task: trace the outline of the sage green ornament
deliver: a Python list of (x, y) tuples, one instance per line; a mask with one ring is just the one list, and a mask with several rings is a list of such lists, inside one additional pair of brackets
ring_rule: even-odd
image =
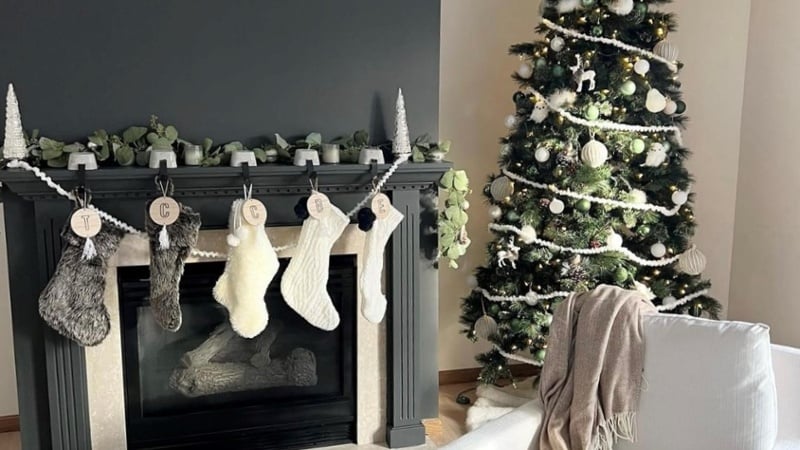
[(589, 120), (593, 121), (598, 119), (600, 115), (600, 111), (598, 107), (594, 105), (591, 105), (586, 108), (585, 113), (585, 117)]
[(506, 220), (510, 222), (517, 222), (521, 219), (520, 218), (519, 214), (515, 211), (511, 210), (513, 211), (508, 211), (505, 216), (506, 216)]
[(577, 210), (581, 212), (588, 212), (591, 208), (591, 203), (589, 200), (585, 199), (580, 199), (582, 200), (577, 201), (574, 206), (576, 210)]
[(552, 73), (554, 77), (559, 78), (565, 75), (565, 71), (563, 67), (559, 65), (555, 65), (552, 69)]
[(535, 62), (536, 68), (541, 69), (547, 66), (547, 60), (544, 58), (538, 58)]
[(647, 225), (641, 225), (637, 230), (638, 233), (643, 236), (649, 235), (651, 231), (651, 228)]
[(544, 362), (546, 355), (546, 350), (542, 349), (543, 350), (539, 350), (533, 354), (536, 361), (540, 362)]
[(623, 267), (618, 267), (620, 268), (617, 268), (614, 274), (614, 278), (617, 283), (621, 283), (625, 282), (628, 278), (629, 274), (628, 270)]
[(636, 138), (638, 139), (634, 139), (631, 143), (631, 151), (635, 154), (640, 154), (645, 150), (646, 146), (644, 140), (640, 139)]
[(636, 91), (636, 84), (631, 80), (627, 80), (621, 84), (619, 89), (620, 93), (621, 93), (626, 96), (630, 96), (634, 94)]
[(600, 25), (596, 25), (592, 27), (591, 31), (592, 35), (597, 36), (601, 36), (603, 33), (603, 27)]
[(500, 310), (500, 309), (499, 305), (495, 304), (492, 304), (489, 308), (489, 312), (494, 315), (497, 315)]
[(596, 4), (596, 0), (581, 0), (581, 4), (584, 8), (588, 8), (592, 7)]

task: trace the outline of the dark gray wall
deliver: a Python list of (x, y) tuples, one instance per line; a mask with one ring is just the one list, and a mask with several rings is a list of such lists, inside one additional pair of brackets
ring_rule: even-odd
[(187, 140), (198, 140), (208, 135), (219, 142), (240, 139), (251, 142), (276, 131), (289, 136), (320, 130), (325, 138), (368, 127), (378, 140), (392, 132), (395, 89), (402, 87), (406, 96), (411, 134), (438, 133), (439, 0), (1, 0), (0, 5), (0, 83), (14, 82), (21, 105), (24, 126), (65, 141), (88, 135), (95, 127), (114, 131), (133, 123), (146, 124), (151, 113), (176, 126)]

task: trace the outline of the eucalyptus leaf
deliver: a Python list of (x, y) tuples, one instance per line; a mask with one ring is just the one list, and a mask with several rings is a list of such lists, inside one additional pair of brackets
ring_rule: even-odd
[(63, 152), (66, 153), (71, 153), (84, 151), (87, 148), (81, 144), (76, 142), (76, 143), (69, 144), (64, 146), (63, 148)]
[(288, 142), (277, 133), (275, 135), (275, 139), (277, 144), (281, 149), (285, 149), (289, 147), (289, 146)]
[(233, 141), (223, 146), (224, 153), (228, 153), (236, 151), (243, 151), (244, 147), (242, 143), (238, 141)]
[[(42, 158), (49, 161), (54, 160), (61, 157), (64, 153), (61, 148), (49, 148), (47, 149), (43, 149), (42, 154)], [(51, 167), (56, 167), (55, 165)]]
[(462, 192), (466, 192), (469, 188), (469, 181), (465, 171), (460, 170), (454, 172), (453, 184), (452, 185), (455, 190)]
[(40, 148), (44, 151), (49, 150), (56, 150), (60, 151), (64, 148), (64, 143), (45, 137), (39, 138), (39, 144)]
[(170, 125), (164, 129), (164, 137), (166, 137), (170, 142), (171, 143), (175, 142), (178, 138), (178, 131), (174, 126)]
[(126, 145), (116, 150), (115, 155), (115, 161), (122, 166), (128, 166), (132, 165), (135, 161), (135, 155), (133, 150), (130, 146)]
[(141, 150), (143, 151), (136, 152), (136, 158), (135, 156), (136, 164), (139, 166), (148, 166), (149, 162), (149, 151)]
[(206, 137), (203, 141), (203, 145), (202, 143), (204, 153), (208, 153), (211, 148), (212, 148), (213, 144), (213, 140), (210, 138)]
[(446, 249), (446, 256), (452, 260), (454, 260), (458, 259), (461, 255), (461, 253), (458, 247), (459, 246), (454, 245)]
[(450, 150), (452, 143), (450, 140), (445, 140), (441, 142), (438, 145), (439, 150), (443, 153), (448, 153)]
[(369, 141), (369, 133), (365, 130), (360, 130), (355, 132), (353, 136), (354, 144), (357, 146), (364, 146), (368, 145)]
[(95, 151), (95, 153), (98, 160), (99, 161), (104, 161), (108, 159), (110, 155), (110, 150), (108, 146), (104, 145), (100, 147)]
[(68, 155), (62, 153), (60, 156), (52, 159), (47, 159), (47, 163), (49, 167), (58, 168), (63, 168), (67, 166), (68, 160)]
[(448, 263), (448, 266), (452, 269), (458, 269), (459, 267), (458, 262), (457, 264), (456, 260), (450, 259)]
[(166, 138), (161, 137), (157, 137), (151, 144), (152, 144), (154, 150), (172, 150), (171, 142)]
[(412, 150), (412, 162), (419, 163), (425, 162), (425, 156), (415, 145)]
[(320, 133), (314, 132), (312, 133), (311, 133), (305, 138), (305, 142), (311, 145), (321, 145), (322, 141), (322, 137)]
[(267, 159), (267, 154), (265, 150), (260, 148), (254, 148), (253, 151), (257, 160), (262, 163), (265, 163)]
[(144, 127), (132, 126), (123, 131), (122, 135), (122, 139), (124, 143), (129, 144), (139, 140), (146, 135), (148, 129)]
[(456, 175), (454, 171), (453, 170), (449, 170), (444, 174), (443, 175), (440, 180), (440, 186), (445, 189), (449, 189), (453, 187), (454, 180)]
[(153, 132), (149, 132), (148, 134), (147, 132), (146, 138), (147, 142), (151, 145), (153, 145), (160, 139), (162, 139), (160, 137), (157, 133)]

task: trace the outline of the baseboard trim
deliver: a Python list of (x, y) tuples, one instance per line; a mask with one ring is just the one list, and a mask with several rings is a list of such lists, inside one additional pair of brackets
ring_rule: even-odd
[(12, 415), (10, 416), (4, 416), (0, 417), (0, 433), (14, 432), (19, 431), (19, 415)]
[[(439, 385), (457, 384), (475, 382), (480, 374), (481, 368), (468, 368), (466, 369), (445, 370), (439, 372)], [(536, 375), (539, 373), (539, 368), (530, 365), (526, 365), (511, 365), (511, 371), (515, 378), (524, 378)]]

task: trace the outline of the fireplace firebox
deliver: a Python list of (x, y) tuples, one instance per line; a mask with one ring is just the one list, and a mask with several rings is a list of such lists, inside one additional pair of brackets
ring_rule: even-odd
[(332, 256), (327, 290), (342, 319), (341, 325), (334, 331), (322, 331), (310, 325), (287, 306), (279, 292), (280, 278), (288, 263), (285, 259), (265, 298), (270, 314), (270, 324), (262, 334), (252, 339), (240, 338), (229, 326), (225, 309), (214, 301), (211, 291), (224, 266), (223, 262), (197, 263), (187, 266), (180, 285), (183, 319), (182, 327), (175, 334), (162, 330), (153, 319), (147, 300), (149, 292), (148, 267), (120, 267), (117, 272), (120, 305), (128, 446), (129, 450), (165, 448), (285, 449), (315, 447), (355, 441), (356, 414), (355, 347), (356, 260), (354, 255)]

